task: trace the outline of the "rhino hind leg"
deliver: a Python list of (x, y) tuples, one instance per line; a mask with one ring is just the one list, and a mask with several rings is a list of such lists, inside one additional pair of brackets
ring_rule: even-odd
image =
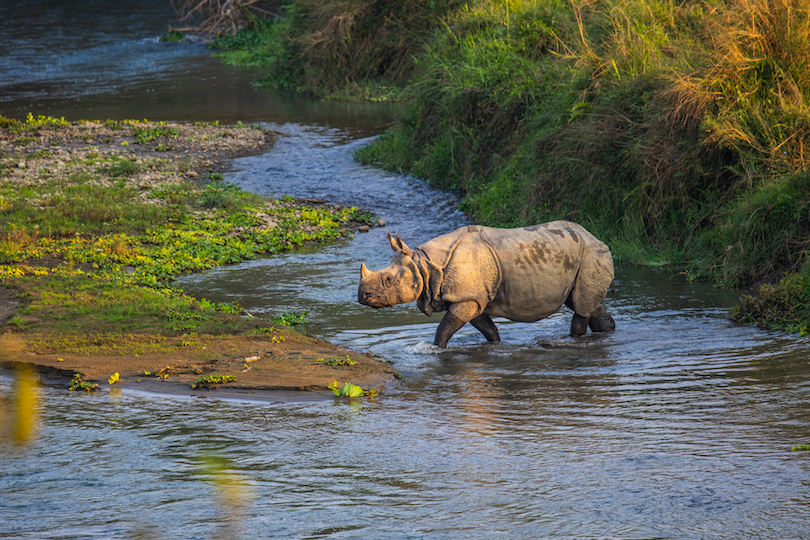
[(594, 313), (590, 317), (588, 320), (588, 324), (592, 332), (610, 332), (615, 330), (615, 322), (611, 315), (610, 315), (601, 304)]
[(491, 318), (487, 314), (482, 314), (469, 322), (484, 335), (489, 342), (500, 342), (500, 338), (498, 330)]
[(572, 319), (570, 333), (573, 336), (581, 336), (586, 334), (588, 326), (589, 318), (575, 313)]

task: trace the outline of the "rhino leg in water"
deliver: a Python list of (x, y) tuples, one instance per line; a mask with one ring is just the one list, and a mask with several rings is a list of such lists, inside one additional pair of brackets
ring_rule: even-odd
[(498, 330), (491, 318), (487, 314), (483, 314), (469, 322), (484, 335), (489, 342), (499, 342), (500, 338)]
[(589, 318), (579, 315), (575, 313), (572, 319), (570, 333), (573, 336), (581, 336), (586, 334), (588, 326)]
[(588, 320), (588, 325), (593, 332), (611, 332), (615, 330), (615, 322), (611, 315), (608, 314), (604, 307), (601, 304)]
[[(453, 304), (449, 307), (438, 328), (434, 340), (434, 345), (441, 348), (446, 348), (448, 342), (455, 333), (468, 322), (475, 320), (489, 331), (490, 329), (494, 330), (497, 336), (497, 331), (488, 316), (481, 314), (481, 310), (477, 303), (472, 301), (466, 301)], [(486, 317), (489, 321), (491, 328), (486, 325), (486, 321), (482, 320), (481, 317)]]
[(594, 332), (611, 332), (615, 330), (615, 322), (611, 315), (607, 313), (604, 307), (600, 305), (594, 313), (589, 317), (582, 316), (575, 313), (572, 319), (570, 333), (574, 336), (581, 336), (586, 334), (588, 326)]

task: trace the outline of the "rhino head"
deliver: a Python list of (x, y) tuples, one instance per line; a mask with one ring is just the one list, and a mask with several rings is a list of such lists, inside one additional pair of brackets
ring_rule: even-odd
[(361, 279), (358, 291), (358, 302), (373, 308), (381, 308), (414, 301), (419, 297), (423, 290), (424, 284), (423, 278), (414, 259), (414, 253), (398, 236), (394, 238), (389, 232), (388, 237), (391, 246), (395, 253), (389, 266), (377, 271), (371, 271), (363, 264), (361, 268)]

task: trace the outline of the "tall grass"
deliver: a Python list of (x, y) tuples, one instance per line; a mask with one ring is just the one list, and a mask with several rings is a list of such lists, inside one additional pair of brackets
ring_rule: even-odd
[[(793, 268), (803, 259), (804, 203), (799, 190), (781, 190), (798, 182), (807, 164), (810, 19), (807, 0), (676, 1), (622, 0), (564, 2), (560, 1), (518, 0), (504, 2), (480, 1), (458, 11), (436, 35), (420, 61), (419, 79), (411, 86), (417, 101), (402, 126), (359, 155), (362, 159), (412, 171), (440, 185), (464, 191), (466, 207), (480, 223), (518, 225), (553, 218), (576, 219), (594, 228), (630, 260), (667, 260), (690, 263), (696, 275), (710, 275), (732, 285)], [(775, 190), (797, 209), (789, 220), (770, 221), (784, 240), (771, 240), (765, 232), (743, 236), (738, 223), (743, 212), (771, 215), (768, 194)]]

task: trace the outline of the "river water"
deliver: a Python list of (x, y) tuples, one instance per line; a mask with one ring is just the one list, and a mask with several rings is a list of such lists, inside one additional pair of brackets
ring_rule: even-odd
[[(85, 37), (89, 45), (55, 52), (47, 37), (59, 29), (58, 19), (37, 40), (20, 31), (20, 51), (39, 43), (57, 59), (73, 54), (74, 67), (40, 78), (6, 57), (2, 69), (16, 77), (13, 84), (0, 81), (0, 113), (10, 116), (31, 113), (86, 118), (215, 119), (264, 123), (287, 134), (266, 154), (237, 159), (225, 178), (250, 190), (354, 204), (377, 213), (388, 225), (334, 244), (245, 263), (183, 278), (180, 284), (189, 294), (237, 302), (256, 315), (307, 310), (310, 332), (356, 350), (371, 351), (390, 360), (408, 378), (371, 401), (343, 402), (311, 395), (264, 400), (225, 400), (119, 390), (88, 395), (43, 387), (39, 438), (25, 450), (0, 450), (0, 538), (60, 539), (77, 538), (449, 538), (730, 538), (810, 538), (810, 453), (791, 451), (792, 446), (810, 442), (809, 340), (731, 323), (726, 316), (736, 296), (661, 270), (619, 267), (616, 290), (605, 302), (618, 323), (615, 334), (575, 339), (566, 336), (571, 314), (565, 310), (533, 325), (499, 321), (503, 343), (491, 346), (472, 328), (462, 329), (445, 352), (429, 346), (439, 318), (426, 318), (412, 304), (374, 311), (355, 302), (361, 261), (374, 270), (388, 263), (391, 252), (384, 235), (391, 230), (412, 246), (467, 223), (452, 194), (431, 189), (418, 180), (357, 164), (351, 156), (391, 119), (386, 109), (313, 103), (257, 91), (248, 85), (243, 72), (220, 67), (200, 46), (156, 44), (172, 12), (155, 1), (148, 24), (136, 8), (98, 19)], [(116, 70), (93, 61), (141, 45), (142, 62), (115, 82)], [(86, 92), (83, 79), (109, 82), (102, 90)], [(123, 17), (132, 35), (111, 31)], [(7, 395), (11, 382), (0, 378), (0, 389)], [(88, 18), (77, 16), (72, 33)], [(29, 58), (6, 43), (18, 58)], [(186, 97), (172, 100), (173, 88)]]

